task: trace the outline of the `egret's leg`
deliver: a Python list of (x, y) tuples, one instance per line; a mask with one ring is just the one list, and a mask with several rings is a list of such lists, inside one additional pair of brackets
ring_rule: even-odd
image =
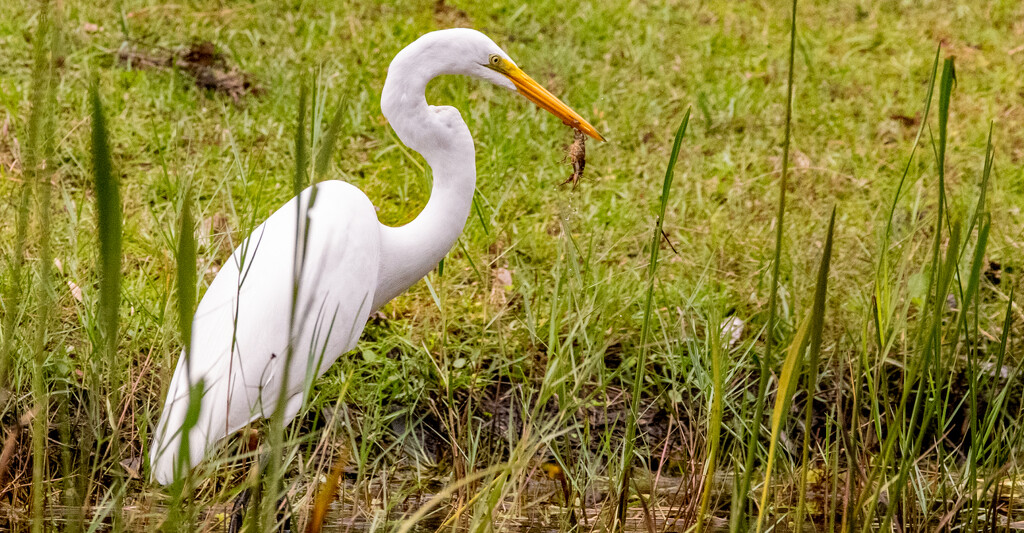
[(230, 513), (230, 519), (228, 529), (228, 533), (239, 533), (244, 522), (245, 515), (251, 499), (251, 488), (245, 488), (233, 501)]
[[(233, 501), (228, 529), (228, 533), (239, 533), (252, 500), (252, 489), (250, 487), (243, 490)], [(291, 519), (290, 504), (285, 493), (277, 503), (277, 520), (281, 524), (278, 533), (290, 533), (294, 530)], [(284, 421), (291, 421), (300, 411), (304, 401), (303, 394), (299, 393), (291, 396), (286, 401), (284, 408)], [(262, 479), (269, 460), (269, 453), (262, 455), (256, 474), (256, 480)], [(250, 449), (255, 449), (255, 444), (250, 444)]]
[[(252, 487), (247, 487), (241, 491), (232, 504), (228, 529), (228, 533), (240, 533), (252, 501)], [(292, 533), (294, 529), (292, 519), (291, 506), (286, 493), (277, 501), (277, 520), (279, 524), (278, 533)], [(263, 478), (270, 454), (264, 454), (259, 461), (259, 465), (255, 471), (257, 481)]]

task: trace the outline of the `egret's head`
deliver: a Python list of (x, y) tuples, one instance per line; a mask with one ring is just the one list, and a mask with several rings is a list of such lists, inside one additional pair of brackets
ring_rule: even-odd
[(421, 37), (418, 42), (422, 42), (423, 47), (431, 49), (437, 54), (446, 56), (447, 68), (448, 73), (468, 75), (482, 79), (504, 88), (516, 91), (541, 108), (551, 113), (568, 125), (579, 130), (600, 142), (605, 139), (587, 121), (539, 84), (519, 68), (505, 52), (489, 38), (479, 31), (463, 28), (456, 28), (432, 32)]
[(546, 110), (559, 118), (566, 124), (582, 132), (599, 141), (606, 140), (587, 121), (525, 73), (502, 52), (494, 53), (488, 56), (485, 67), (511, 83), (518, 92), (541, 108)]

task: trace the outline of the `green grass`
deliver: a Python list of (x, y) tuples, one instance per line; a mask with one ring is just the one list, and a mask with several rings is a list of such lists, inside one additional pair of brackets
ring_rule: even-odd
[[(818, 530), (865, 531), (891, 519), (907, 530), (960, 523), (971, 529), (1020, 519), (1021, 380), (1024, 313), (1015, 301), (1024, 267), (1024, 80), (1020, 77), (1024, 10), (1019, 2), (928, 4), (813, 3), (797, 6), (791, 118), (787, 118), (790, 21), (788, 5), (727, 2), (594, 2), (571, 7), (544, 0), (523, 7), (483, 1), (415, 2), (393, 7), (363, 0), (335, 3), (257, 1), (249, 3), (66, 2), (53, 14), (28, 1), (3, 6), (0, 28), (0, 287), (3, 330), (0, 391), (4, 437), (37, 406), (32, 431), (23, 431), (0, 480), (0, 512), (19, 524), (59, 503), (87, 509), (66, 527), (83, 531), (105, 520), (118, 530), (162, 521), (158, 505), (175, 504), (171, 527), (218, 520), (209, 507), (232, 498), (251, 476), (238, 441), (196, 471), (181, 501), (143, 480), (148, 443), (195, 303), (234, 245), (311, 179), (346, 179), (366, 191), (388, 225), (409, 221), (426, 202), (430, 178), (422, 160), (402, 146), (380, 116), (379, 96), (390, 57), (423, 32), (462, 23), (486, 32), (529, 73), (591, 121), (611, 142), (589, 145), (586, 177), (577, 189), (558, 187), (571, 170), (560, 162), (571, 132), (518, 96), (459, 77), (437, 80), (428, 89), (428, 101), (459, 108), (476, 140), (479, 183), (467, 229), (440, 269), (391, 303), (367, 327), (362, 344), (320, 379), (297, 423), (270, 432), (281, 480), (301, 521), (308, 517), (321, 475), (342, 464), (342, 506), (366, 523), (390, 529), (437, 493), (432, 529), (450, 520), (472, 530), (509, 528), (519, 516), (542, 516), (553, 530), (610, 524), (620, 501), (629, 526), (662, 528), (676, 511), (682, 524), (719, 525), (733, 513), (735, 523), (813, 521)], [(237, 104), (170, 70), (131, 70), (116, 62), (117, 49), (138, 46), (180, 47), (208, 39), (265, 89)], [(111, 174), (103, 176), (91, 86), (102, 101)], [(669, 195), (664, 187), (676, 130), (692, 106)], [(747, 324), (737, 344), (717, 329), (727, 315)], [(807, 333), (812, 350), (802, 352), (799, 325), (809, 316), (825, 318)], [(778, 394), (785, 355), (794, 365), (791, 394)], [(543, 460), (560, 466), (566, 485), (539, 473)], [(638, 421), (634, 452), (621, 442), (630, 417)], [(756, 417), (757, 401), (789, 408), (778, 412)], [(649, 489), (658, 479), (693, 490)], [(742, 498), (732, 497), (746, 470), (750, 483)], [(111, 205), (121, 206), (118, 244)], [(824, 263), (829, 292), (818, 303)], [(788, 194), (781, 227), (780, 186)]]

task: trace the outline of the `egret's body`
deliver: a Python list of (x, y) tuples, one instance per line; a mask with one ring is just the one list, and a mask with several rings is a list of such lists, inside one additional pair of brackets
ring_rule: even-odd
[[(370, 314), (426, 275), (443, 258), (459, 236), (469, 215), (476, 179), (473, 138), (457, 110), (451, 107), (427, 105), (424, 94), (428, 81), (442, 74), (461, 74), (481, 78), (520, 93), (573, 126), (600, 140), (600, 136), (588, 123), (529, 78), (487, 36), (469, 29), (454, 29), (428, 33), (401, 51), (391, 63), (382, 94), (382, 111), (402, 142), (422, 155), (433, 172), (433, 186), (428, 204), (412, 222), (398, 228), (380, 225), (371, 202), (356, 186), (333, 180), (317, 184), (314, 202), (310, 203), (311, 187), (274, 213), (243, 242), (215, 278), (195, 312), (189, 357), (181, 353), (150, 450), (152, 476), (165, 485), (180, 475), (177, 458), (182, 449), (182, 430), (189, 407), (189, 391), (202, 382), (203, 392), (197, 421), (189, 433), (187, 468), (196, 465), (216, 442), (256, 419), (271, 416), (279, 398), (285, 398), (285, 421), (297, 415), (313, 380), (325, 371), (340, 355), (354, 348)], [(295, 276), (296, 235), (307, 234), (300, 256), (304, 257), (300, 276)], [(289, 371), (283, 368), (291, 353)]]

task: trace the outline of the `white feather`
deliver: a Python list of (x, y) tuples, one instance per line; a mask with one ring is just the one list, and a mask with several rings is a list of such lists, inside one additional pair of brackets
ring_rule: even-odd
[(195, 312), (189, 365), (184, 351), (179, 360), (150, 452), (153, 477), (164, 485), (172, 481), (181, 444), (181, 429), (187, 414), (191, 387), (202, 384), (204, 388), (198, 421), (189, 434), (189, 466), (197, 464), (216, 442), (257, 418), (270, 416), (282, 391), (288, 400), (286, 420), (293, 418), (302, 404), (309, 383), (325, 371), (340, 355), (354, 347), (371, 310), (380, 256), (380, 227), (369, 199), (356, 187), (336, 180), (318, 184), (315, 202), (308, 210), (309, 230), (304, 267), (300, 279), (288, 382), (283, 384), (284, 365), (288, 357), (293, 288), (297, 209), (307, 204), (312, 187), (274, 213), (241, 244), (215, 278)]

